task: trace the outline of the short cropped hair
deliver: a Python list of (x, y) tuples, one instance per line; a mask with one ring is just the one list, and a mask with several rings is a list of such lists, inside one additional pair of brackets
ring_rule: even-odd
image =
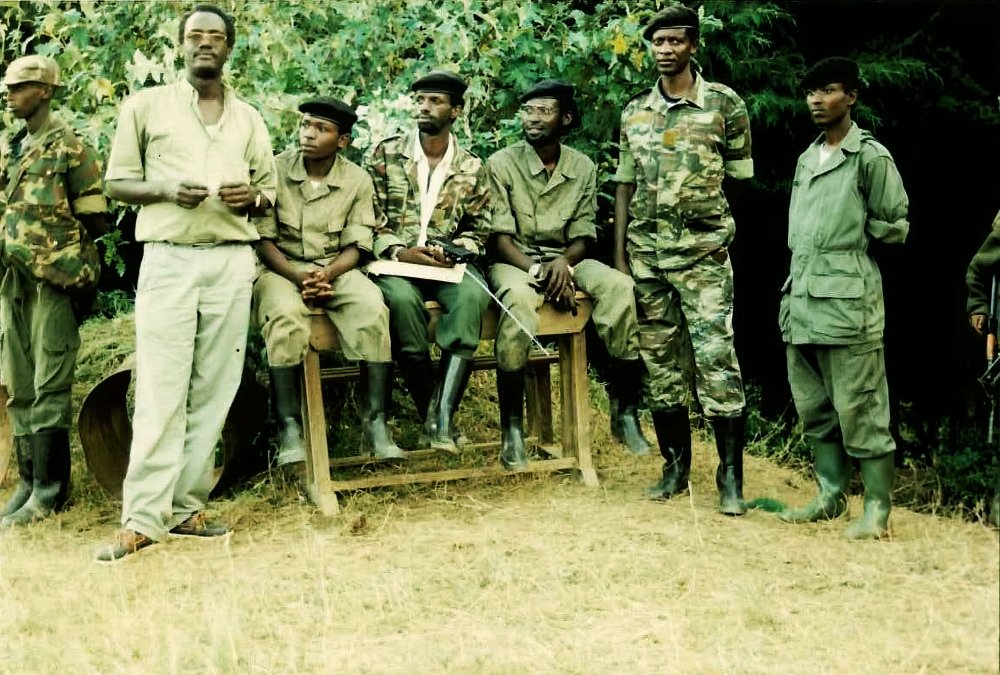
[(846, 93), (859, 89), (859, 67), (855, 61), (841, 57), (830, 57), (817, 62), (804, 73), (802, 80), (802, 88), (808, 91), (831, 84), (841, 83)]
[(195, 7), (190, 11), (183, 15), (180, 22), (178, 30), (178, 44), (184, 43), (186, 25), (191, 16), (200, 12), (212, 13), (220, 17), (223, 21), (225, 25), (227, 47), (232, 48), (235, 43), (235, 21), (231, 16), (216, 6), (204, 4)]

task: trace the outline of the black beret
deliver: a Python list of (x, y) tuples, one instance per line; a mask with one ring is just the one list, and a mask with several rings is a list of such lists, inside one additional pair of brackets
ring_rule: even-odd
[(299, 106), (299, 111), (306, 114), (336, 123), (340, 134), (349, 132), (358, 118), (353, 109), (342, 101), (327, 97), (320, 97), (306, 102)]
[(698, 14), (689, 8), (681, 6), (673, 6), (661, 11), (653, 16), (643, 33), (643, 38), (647, 41), (651, 41), (654, 33), (660, 29), (677, 28), (683, 29), (688, 28), (699, 30), (700, 26)]
[(850, 59), (841, 57), (831, 57), (817, 62), (805, 72), (802, 81), (802, 87), (810, 90), (827, 85), (837, 83), (842, 84), (845, 91), (849, 92), (857, 89), (859, 82), (859, 68), (856, 62)]
[(468, 86), (466, 82), (454, 74), (446, 71), (432, 71), (418, 79), (412, 84), (411, 89), (414, 92), (423, 91), (443, 93), (449, 94), (455, 100), (463, 100), (464, 94)]
[(575, 88), (565, 80), (557, 79), (558, 80), (548, 79), (537, 83), (522, 95), (520, 99), (521, 103), (525, 103), (536, 98), (552, 98), (557, 100), (561, 103), (570, 103), (574, 101)]

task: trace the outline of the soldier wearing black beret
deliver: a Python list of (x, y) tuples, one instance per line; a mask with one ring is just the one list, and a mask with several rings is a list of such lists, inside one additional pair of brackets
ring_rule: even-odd
[(394, 445), (386, 427), (386, 403), (391, 395), (393, 371), (389, 337), (388, 312), (378, 288), (356, 267), (362, 256), (371, 253), (375, 222), (372, 181), (365, 171), (338, 154), (350, 141), (351, 130), (358, 117), (352, 108), (341, 101), (323, 96), (304, 103), (298, 108), (304, 114), (299, 131), (299, 146), (277, 155), (278, 185), (275, 206), (255, 222), (261, 239), (255, 247), (263, 266), (253, 286), (253, 318), (261, 330), (267, 345), (272, 399), (280, 430), (280, 447), (276, 463), (295, 479), (305, 482), (305, 452), (301, 422), (300, 372), (310, 335), (309, 307), (323, 307), (338, 330), (346, 358), (367, 362), (367, 404), (364, 408), (363, 439), (378, 457), (403, 457), (400, 449)]

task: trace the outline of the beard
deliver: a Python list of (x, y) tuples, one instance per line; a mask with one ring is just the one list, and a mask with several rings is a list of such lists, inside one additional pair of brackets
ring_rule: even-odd
[(547, 130), (534, 135), (529, 134), (526, 130), (523, 135), (526, 142), (533, 147), (541, 147), (551, 144), (553, 141), (558, 140), (558, 130)]
[(195, 66), (191, 71), (194, 76), (203, 79), (215, 79), (219, 77), (222, 69), (214, 66)]
[(427, 134), (434, 135), (439, 134), (444, 127), (443, 124), (435, 120), (427, 120), (423, 121), (418, 121), (418, 127), (419, 131)]

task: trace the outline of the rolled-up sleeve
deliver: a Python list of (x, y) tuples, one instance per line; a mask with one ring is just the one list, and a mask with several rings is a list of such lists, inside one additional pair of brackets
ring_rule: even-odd
[(737, 97), (732, 103), (725, 120), (726, 129), (725, 146), (723, 152), (724, 167), (725, 173), (733, 179), (744, 180), (752, 178), (754, 174), (753, 162), (751, 152), (751, 141), (750, 122), (745, 103)]
[(596, 184), (597, 178), (596, 167), (591, 167), (584, 183), (582, 193), (573, 216), (567, 226), (566, 235), (567, 243), (579, 238), (585, 238), (593, 240), (597, 240), (596, 217), (597, 204), (596, 197)]
[(621, 127), (619, 147), (619, 157), (617, 170), (614, 179), (616, 183), (632, 184), (636, 183), (635, 163), (628, 137), (626, 127), (626, 116), (623, 112), (621, 119)]
[(358, 190), (351, 208), (348, 214), (345, 227), (340, 239), (341, 248), (345, 248), (351, 245), (355, 245), (361, 250), (371, 253), (373, 249), (374, 228), (376, 223), (373, 200), (374, 200), (374, 190), (371, 178), (366, 174), (363, 184)]
[(105, 176), (105, 180), (145, 180), (145, 175), (143, 156), (144, 147), (143, 138), (145, 131), (145, 107), (143, 98), (133, 97), (123, 104), (119, 115), (118, 122), (112, 144)]
[(255, 116), (252, 135), (247, 147), (247, 155), (246, 159), (251, 173), (251, 186), (263, 193), (272, 205), (276, 200), (277, 172), (275, 161), (269, 134), (262, 118), (259, 114)]
[(97, 153), (81, 143), (79, 151), (70, 161), (68, 176), (68, 195), (73, 213), (78, 216), (83, 215), (105, 213), (107, 209), (107, 202), (103, 192), (102, 168), (100, 159)]
[(511, 183), (507, 171), (495, 161), (487, 161), (486, 166), (490, 183), (491, 233), (517, 236), (517, 225), (511, 209), (509, 194)]
[(903, 243), (907, 237), (909, 226), (907, 219), (908, 207), (908, 198), (903, 186), (901, 177), (891, 157), (881, 154), (865, 163), (866, 169), (862, 174), (868, 205), (868, 213), (867, 230), (871, 236), (885, 243)]

